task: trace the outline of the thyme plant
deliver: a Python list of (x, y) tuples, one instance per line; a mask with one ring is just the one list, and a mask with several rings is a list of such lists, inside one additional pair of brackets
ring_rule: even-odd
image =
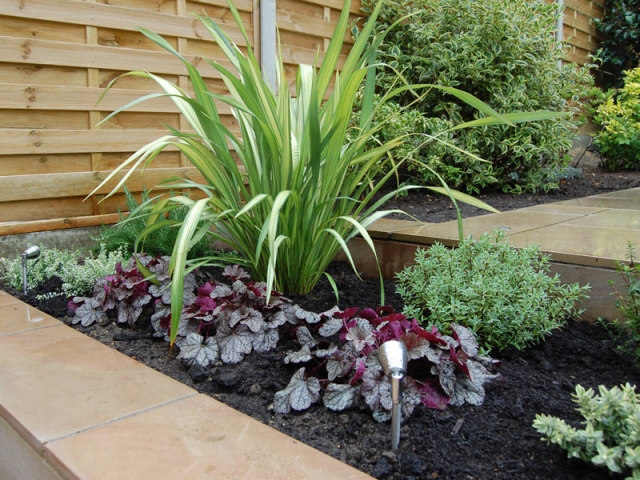
[(557, 275), (549, 276), (550, 258), (541, 254), (538, 246), (531, 245), (521, 249), (511, 247), (505, 239), (503, 232), (497, 231), (490, 234), (484, 234), (477, 240), (467, 237), (457, 248), (449, 249), (438, 243), (428, 249), (419, 249), (416, 254), (415, 265), (407, 267), (397, 274), (397, 290), (404, 300), (405, 306), (403, 312), (409, 318), (415, 317), (424, 326), (435, 326), (441, 331), (448, 332), (450, 324), (455, 323), (465, 326), (475, 333), (484, 351), (499, 350), (509, 346), (521, 349), (539, 340), (565, 323), (567, 316), (579, 314), (574, 307), (575, 303), (587, 296), (588, 286), (581, 287), (577, 284), (563, 285)]

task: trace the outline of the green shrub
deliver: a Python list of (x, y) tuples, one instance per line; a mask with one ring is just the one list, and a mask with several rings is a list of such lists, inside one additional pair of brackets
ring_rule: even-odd
[(636, 68), (625, 73), (625, 83), (624, 88), (617, 90), (611, 90), (606, 94), (606, 99), (596, 110), (594, 117), (594, 122), (601, 126), (601, 130), (594, 135), (594, 142), (600, 152), (604, 157), (604, 166), (612, 170), (624, 169), (629, 170), (640, 170), (640, 68)]
[[(140, 216), (126, 220), (125, 216), (120, 213), (120, 222), (112, 226), (103, 226), (94, 240), (99, 245), (103, 246), (108, 251), (121, 249), (130, 256), (134, 253), (134, 246), (136, 239), (144, 229), (148, 227), (148, 217)], [(179, 229), (174, 226), (167, 225), (154, 231), (153, 235), (148, 236), (142, 245), (142, 253), (152, 256), (170, 255), (177, 237)], [(196, 258), (207, 255), (211, 252), (210, 242), (208, 238), (204, 237), (194, 244), (188, 254), (188, 258)], [(183, 221), (189, 210), (185, 206), (168, 212), (166, 219), (170, 221), (179, 223)], [(129, 191), (125, 189), (127, 210), (132, 211), (138, 209), (140, 205)], [(142, 194), (142, 203), (148, 202), (152, 206), (158, 203), (149, 197), (149, 192), (145, 190)]]
[(416, 252), (415, 265), (403, 269), (397, 276), (397, 290), (404, 300), (405, 306), (403, 313), (409, 318), (415, 317), (423, 326), (436, 326), (439, 330), (448, 331), (450, 323), (457, 323), (470, 329), (478, 336), (478, 341), (485, 351), (512, 346), (519, 349), (541, 339), (554, 329), (563, 325), (567, 316), (575, 313), (574, 304), (585, 296), (589, 286), (581, 287), (577, 284), (563, 285), (557, 276), (549, 277), (549, 257), (541, 254), (538, 247), (534, 245), (519, 249), (510, 246), (504, 239), (503, 232), (495, 232), (491, 235), (485, 233), (477, 241), (467, 238), (456, 249), (449, 249), (437, 243), (428, 250), (421, 249)]
[(609, 281), (613, 289), (613, 293), (616, 297), (616, 306), (620, 311), (623, 319), (617, 319), (613, 321), (620, 333), (619, 337), (625, 339), (623, 349), (632, 350), (636, 357), (640, 359), (640, 266), (634, 260), (634, 249), (633, 244), (629, 243), (627, 257), (630, 263), (617, 262), (616, 270), (622, 277), (624, 285), (624, 289), (620, 288), (616, 288), (615, 282)]
[[(89, 255), (79, 250), (59, 250), (55, 248), (43, 248), (40, 257), (34, 261), (30, 261), (28, 266), (27, 285), (28, 289), (34, 289), (41, 283), (53, 277), (59, 277), (63, 282), (60, 292), (52, 292), (47, 296), (63, 295), (67, 297), (82, 296), (91, 292), (97, 279), (113, 273), (118, 262), (125, 263), (129, 256), (123, 249), (108, 250), (102, 244), (95, 255)], [(22, 290), (23, 286), (22, 273), (22, 259), (19, 257), (14, 259), (0, 258), (0, 278), (15, 289)]]
[[(500, 112), (548, 110), (574, 112), (569, 103), (578, 99), (590, 79), (587, 71), (568, 64), (558, 68), (558, 63), (563, 55), (552, 34), (555, 27), (556, 7), (540, 2), (505, 0), (491, 0), (480, 2), (472, 0), (401, 0), (385, 2), (376, 28), (381, 32), (407, 13), (415, 14), (409, 21), (405, 21), (391, 30), (380, 47), (381, 60), (391, 66), (378, 74), (377, 84), (383, 89), (397, 81), (393, 69), (399, 69), (410, 83), (433, 83), (459, 88), (476, 96)], [(491, 162), (481, 162), (454, 148), (449, 148), (446, 154), (435, 152), (431, 143), (417, 154), (420, 163), (412, 164), (416, 180), (425, 184), (434, 184), (433, 174), (421, 165), (431, 166), (451, 187), (475, 192), (490, 186), (516, 192), (546, 190), (557, 187), (557, 181), (551, 176), (554, 170), (567, 164), (564, 154), (569, 150), (578, 120), (567, 116), (518, 126), (496, 125), (456, 131), (448, 141), (456, 148), (469, 152)], [(413, 107), (427, 118), (440, 120), (440, 124), (429, 123), (421, 133), (436, 135), (449, 125), (474, 119), (479, 115), (458, 100), (431, 88)], [(398, 99), (400, 105), (405, 106), (415, 101), (415, 96), (408, 93)], [(407, 126), (420, 126), (419, 122), (406, 118)], [(371, 0), (364, 0), (365, 9), (370, 8)]]
[(574, 400), (578, 405), (577, 409), (586, 421), (584, 429), (577, 429), (569, 425), (563, 420), (556, 417), (540, 414), (536, 415), (533, 426), (548, 443), (554, 443), (567, 450), (569, 458), (579, 458), (607, 468), (612, 472), (620, 473), (631, 468), (632, 479), (640, 479), (640, 396), (635, 393), (635, 387), (628, 384), (620, 388), (616, 386), (608, 390), (603, 386), (599, 386), (599, 395), (595, 395), (592, 389), (585, 390), (582, 386), (577, 385)]
[(623, 84), (623, 72), (630, 69), (640, 66), (640, 0), (607, 0), (605, 16), (600, 19), (595, 19), (596, 27), (603, 38), (600, 43), (600, 47), (596, 53), (595, 59), (598, 64), (598, 71), (602, 73), (601, 83), (605, 86), (620, 88)]

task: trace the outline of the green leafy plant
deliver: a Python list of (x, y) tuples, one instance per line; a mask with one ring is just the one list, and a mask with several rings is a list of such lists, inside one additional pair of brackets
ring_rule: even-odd
[[(108, 251), (121, 249), (130, 256), (134, 253), (134, 245), (141, 232), (148, 227), (148, 219), (141, 216), (135, 217), (125, 222), (126, 216), (120, 212), (120, 222), (112, 226), (102, 226), (99, 232), (93, 239), (98, 244)], [(154, 231), (153, 235), (148, 236), (141, 247), (143, 252), (151, 256), (169, 255), (173, 250), (179, 229), (174, 227), (173, 222), (181, 223), (189, 212), (185, 206), (168, 212), (167, 217), (156, 218), (156, 221), (168, 219), (172, 223)], [(188, 254), (188, 258), (196, 258), (204, 256), (210, 253), (211, 249), (207, 238), (205, 237), (193, 245)], [(135, 211), (141, 205), (125, 186), (126, 204), (128, 211)], [(143, 191), (142, 196), (142, 202), (147, 202), (151, 206), (159, 201), (160, 197), (150, 199), (148, 191)]]
[[(366, 227), (391, 212), (377, 210), (395, 191), (372, 203), (374, 195), (392, 175), (393, 170), (382, 176), (385, 155), (403, 140), (393, 139), (373, 149), (366, 150), (367, 140), (381, 127), (372, 125), (375, 70), (371, 65), (383, 35), (369, 38), (381, 4), (374, 11), (337, 73), (338, 64), (349, 19), (350, 2), (346, 2), (321, 66), (300, 65), (292, 97), (281, 56), (278, 56), (278, 87), (275, 93), (262, 77), (260, 67), (250, 46), (243, 53), (210, 18), (199, 17), (232, 66), (232, 71), (217, 63), (210, 63), (220, 74), (230, 94), (219, 95), (209, 91), (196, 68), (160, 36), (143, 29), (142, 33), (183, 62), (188, 72), (194, 98), (181, 88), (151, 73), (136, 71), (125, 74), (154, 80), (163, 91), (134, 101), (118, 110), (113, 115), (147, 98), (166, 96), (173, 102), (191, 126), (193, 134), (172, 130), (166, 135), (144, 146), (113, 171), (98, 188), (125, 171), (112, 193), (118, 190), (136, 169), (145, 167), (165, 147), (174, 146), (200, 171), (205, 180), (204, 184), (181, 180), (169, 184), (174, 189), (195, 188), (205, 197), (196, 199), (185, 195), (162, 199), (155, 203), (143, 202), (130, 216), (142, 215), (148, 218), (148, 227), (138, 236), (138, 243), (165, 225), (180, 227), (169, 265), (172, 293), (172, 345), (177, 333), (185, 273), (203, 264), (230, 261), (214, 255), (187, 261), (187, 253), (203, 237), (224, 241), (242, 255), (233, 261), (248, 267), (256, 279), (267, 283), (267, 302), (272, 289), (305, 294), (315, 285), (338, 250), (343, 249), (351, 260), (346, 241), (359, 234), (375, 252)], [(471, 95), (447, 86), (437, 86), (484, 112), (483, 124), (511, 122), (525, 116), (501, 115)], [(229, 106), (239, 124), (240, 136), (236, 137), (222, 122), (216, 102)], [(367, 76), (360, 124), (352, 127), (350, 119), (356, 96)], [(190, 211), (183, 221), (157, 218), (185, 205)], [(230, 2), (229, 7), (246, 42), (250, 45), (238, 11)], [(382, 95), (383, 102), (412, 87), (403, 85)], [(358, 132), (352, 141), (345, 142), (350, 127)], [(416, 187), (403, 186), (400, 191)]]
[(538, 246), (532, 245), (519, 249), (510, 246), (504, 239), (504, 232), (496, 231), (490, 235), (485, 233), (477, 241), (467, 237), (457, 248), (449, 249), (438, 243), (428, 249), (420, 249), (416, 252), (415, 265), (407, 267), (397, 274), (397, 290), (405, 302), (403, 313), (409, 317), (415, 317), (424, 326), (436, 326), (440, 331), (447, 332), (450, 324), (455, 323), (465, 326), (475, 333), (484, 352), (511, 346), (521, 349), (539, 340), (564, 324), (567, 316), (577, 314), (573, 304), (586, 297), (589, 286), (581, 287), (577, 284), (562, 285), (558, 276), (549, 276), (549, 257), (541, 254)]
[(625, 169), (630, 170), (640, 170), (640, 67), (629, 71), (625, 72), (624, 88), (607, 92), (605, 96), (605, 101), (597, 107), (593, 120), (598, 125), (602, 127), (594, 136), (594, 143), (604, 157), (603, 162), (605, 167), (611, 170)]
[(579, 458), (600, 466), (606, 466), (612, 473), (632, 472), (627, 480), (637, 480), (640, 476), (640, 396), (635, 393), (635, 387), (628, 383), (622, 387), (615, 386), (609, 390), (603, 386), (599, 386), (599, 395), (595, 395), (594, 391), (590, 388), (586, 390), (580, 385), (576, 385), (576, 393), (572, 395), (578, 405), (577, 409), (584, 418), (584, 429), (576, 429), (557, 417), (541, 414), (537, 414), (532, 426), (543, 436), (543, 440), (558, 445), (567, 451), (569, 458)]
[[(402, 22), (390, 30), (380, 48), (381, 58), (388, 66), (378, 74), (377, 82), (382, 89), (396, 82), (396, 70), (400, 70), (410, 83), (432, 83), (459, 88), (473, 94), (500, 112), (545, 110), (575, 112), (576, 102), (591, 81), (587, 70), (568, 64), (558, 67), (564, 51), (555, 41), (553, 33), (557, 11), (555, 4), (522, 0), (492, 0), (479, 2), (474, 0), (399, 0), (385, 2), (376, 27), (381, 32), (409, 13), (412, 21)], [(451, 124), (472, 120), (480, 115), (442, 90), (431, 89), (418, 101), (409, 94), (398, 95), (397, 102), (403, 106), (410, 105), (430, 120), (418, 133), (436, 137), (443, 135), (450, 147), (444, 156), (440, 151), (442, 147), (433, 142), (424, 142), (409, 165), (417, 182), (429, 184), (434, 182), (436, 172), (453, 188), (474, 192), (487, 188), (499, 188), (512, 192), (548, 190), (558, 186), (552, 172), (569, 162), (564, 155), (570, 148), (579, 121), (577, 117), (568, 116), (520, 125), (495, 125), (446, 133)], [(365, 8), (370, 9), (374, 0), (364, 0)], [(415, 127), (421, 126), (412, 118), (406, 118)], [(478, 162), (477, 156), (490, 162)]]
[(598, 31), (603, 37), (594, 59), (598, 66), (598, 71), (603, 74), (600, 80), (607, 87), (621, 88), (624, 79), (623, 72), (640, 66), (640, 0), (607, 0), (604, 18), (594, 20)]
[(613, 289), (613, 293), (616, 298), (616, 306), (620, 311), (622, 319), (613, 320), (613, 324), (617, 327), (617, 337), (625, 339), (623, 349), (632, 350), (636, 357), (640, 357), (640, 266), (634, 261), (634, 245), (629, 241), (627, 256), (629, 263), (618, 261), (616, 266), (616, 270), (622, 277), (624, 288), (616, 288), (616, 284), (613, 280), (609, 282)]
[[(28, 267), (27, 284), (28, 289), (34, 289), (41, 283), (54, 277), (60, 278), (62, 283), (60, 291), (48, 293), (46, 297), (62, 295), (68, 298), (86, 294), (92, 291), (96, 280), (112, 272), (115, 264), (129, 257), (123, 249), (108, 250), (101, 244), (95, 256), (79, 250), (59, 250), (55, 248), (43, 248), (40, 256), (37, 260), (30, 262)], [(0, 258), (0, 278), (14, 288), (21, 290), (23, 286), (22, 271), (22, 261), (20, 257), (14, 259)]]

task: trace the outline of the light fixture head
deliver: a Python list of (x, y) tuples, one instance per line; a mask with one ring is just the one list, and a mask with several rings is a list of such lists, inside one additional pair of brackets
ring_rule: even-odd
[(38, 246), (29, 246), (22, 254), (23, 257), (27, 259), (34, 259), (39, 257), (40, 255), (40, 250)]
[(381, 345), (378, 351), (378, 357), (381, 365), (386, 375), (401, 376), (406, 372), (408, 357), (407, 351), (405, 346), (403, 343), (396, 340), (390, 340)]

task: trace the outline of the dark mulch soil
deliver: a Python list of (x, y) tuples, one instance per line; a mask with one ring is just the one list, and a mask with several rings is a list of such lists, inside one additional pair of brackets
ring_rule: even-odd
[[(584, 165), (583, 173), (580, 177), (563, 181), (558, 189), (547, 193), (533, 194), (527, 193), (520, 195), (497, 192), (486, 192), (474, 196), (501, 212), (517, 209), (540, 204), (545, 204), (621, 190), (640, 187), (640, 171), (632, 172), (611, 172), (592, 165), (595, 160), (591, 158), (591, 165)], [(387, 203), (384, 207), (388, 209), (396, 208), (404, 211), (424, 222), (437, 223), (456, 219), (456, 213), (449, 199), (445, 196), (433, 193), (425, 193), (427, 190), (418, 190)], [(463, 218), (486, 214), (490, 212), (460, 203)], [(408, 218), (394, 213), (390, 218)], [(596, 155), (589, 152), (591, 156)]]
[[(402, 426), (400, 449), (396, 453), (390, 452), (390, 425), (376, 422), (368, 411), (331, 412), (318, 405), (304, 412), (285, 415), (275, 414), (271, 406), (274, 393), (285, 387), (296, 368), (282, 364), (284, 355), (291, 346), (284, 343), (273, 352), (251, 355), (240, 365), (219, 365), (194, 381), (178, 362), (167, 358), (168, 344), (152, 340), (148, 328), (142, 327), (136, 331), (115, 326), (79, 328), (84, 333), (289, 435), (380, 479), (590, 479), (621, 478), (581, 461), (569, 460), (560, 448), (546, 445), (531, 426), (537, 412), (556, 415), (578, 425), (580, 419), (570, 398), (576, 384), (594, 388), (601, 384), (610, 387), (627, 382), (639, 384), (640, 372), (628, 357), (619, 353), (607, 332), (599, 325), (570, 321), (566, 327), (556, 331), (544, 342), (523, 352), (500, 352), (502, 380), (489, 387), (483, 407), (451, 407), (443, 411), (430, 410), (420, 406)], [(546, 195), (523, 195), (486, 194), (480, 198), (502, 210), (640, 186), (640, 174), (624, 175), (593, 171), (579, 179), (567, 181), (559, 191)], [(343, 265), (337, 264), (331, 271), (342, 293), (340, 306), (375, 306), (380, 299), (377, 281), (361, 282)], [(435, 222), (454, 218), (447, 202), (441, 198), (428, 196), (426, 207), (423, 194), (400, 198), (396, 205), (412, 212), (425, 221)], [(324, 311), (334, 304), (333, 292), (324, 281), (311, 294), (294, 300), (309, 310)], [(34, 302), (32, 291), (29, 299), (40, 309), (69, 322), (64, 301)], [(401, 310), (401, 301), (395, 293), (393, 283), (387, 282), (387, 302)], [(19, 298), (21, 292), (9, 291)], [(52, 286), (42, 285), (43, 292)]]

